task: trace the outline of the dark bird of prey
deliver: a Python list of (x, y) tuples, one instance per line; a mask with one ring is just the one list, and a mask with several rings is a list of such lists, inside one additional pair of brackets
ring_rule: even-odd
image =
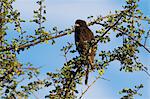
[(88, 67), (87, 68), (85, 74), (86, 78), (85, 79), (85, 84), (87, 84), (88, 80), (89, 69), (93, 67), (94, 65), (94, 59), (96, 51), (96, 45), (92, 46), (91, 43), (91, 42), (94, 38), (94, 34), (92, 32), (88, 27), (85, 21), (83, 20), (76, 20), (75, 25), (75, 40), (76, 48), (82, 58), (84, 58), (85, 62), (83, 62), (83, 65)]

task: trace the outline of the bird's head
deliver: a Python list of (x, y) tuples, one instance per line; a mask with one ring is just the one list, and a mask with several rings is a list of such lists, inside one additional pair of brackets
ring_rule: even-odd
[(85, 21), (83, 20), (78, 19), (78, 20), (75, 21), (75, 27), (86, 27), (87, 26)]

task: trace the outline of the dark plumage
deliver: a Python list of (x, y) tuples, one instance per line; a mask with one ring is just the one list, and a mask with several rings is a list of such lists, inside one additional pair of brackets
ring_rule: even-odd
[(91, 46), (91, 40), (94, 39), (94, 35), (90, 29), (88, 27), (85, 21), (83, 20), (76, 20), (75, 25), (75, 40), (76, 48), (78, 51), (81, 57), (85, 59), (85, 61), (83, 65), (87, 66), (86, 75), (85, 83), (86, 85), (88, 80), (89, 66), (91, 66), (91, 69), (93, 67), (94, 63), (94, 59), (96, 51), (96, 46), (94, 45), (95, 46)]

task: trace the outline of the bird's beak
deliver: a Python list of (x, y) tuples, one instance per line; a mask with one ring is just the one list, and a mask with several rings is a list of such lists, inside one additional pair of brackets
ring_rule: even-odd
[(75, 24), (75, 27), (79, 27), (80, 25), (79, 24)]

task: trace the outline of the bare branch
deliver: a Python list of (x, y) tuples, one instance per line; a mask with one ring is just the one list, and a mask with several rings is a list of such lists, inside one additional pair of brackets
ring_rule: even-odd
[(149, 29), (145, 38), (144, 45), (145, 47), (146, 45), (146, 43), (148, 38), (150, 34), (150, 30)]
[(150, 74), (147, 70), (143, 69), (142, 70), (150, 77)]
[(89, 85), (88, 86), (85, 90), (85, 92), (84, 90), (79, 98), (80, 99), (81, 99), (86, 92), (87, 92), (90, 87), (92, 87), (92, 84), (93, 86), (95, 82), (100, 78), (104, 80), (111, 81), (107, 79), (101, 77), (101, 75), (97, 76), (99, 77), (95, 77), (97, 78)]
[(35, 98), (36, 99), (41, 99), (37, 96), (36, 96), (34, 92), (31, 92)]

